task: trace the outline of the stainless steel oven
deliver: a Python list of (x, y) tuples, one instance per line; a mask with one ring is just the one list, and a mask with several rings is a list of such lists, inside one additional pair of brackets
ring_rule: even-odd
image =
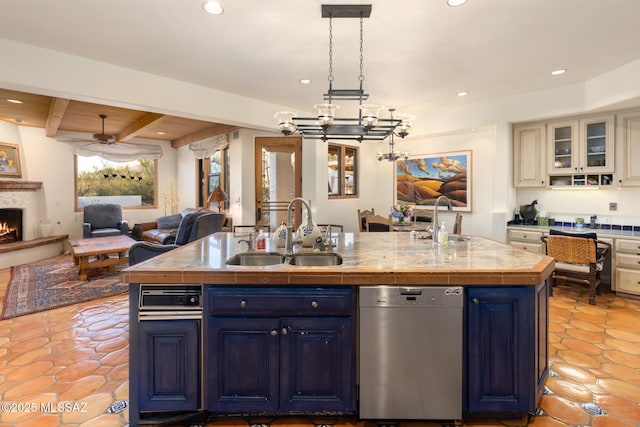
[(183, 319), (192, 319), (201, 320), (203, 311), (202, 285), (140, 285), (139, 308), (139, 320), (160, 320)]

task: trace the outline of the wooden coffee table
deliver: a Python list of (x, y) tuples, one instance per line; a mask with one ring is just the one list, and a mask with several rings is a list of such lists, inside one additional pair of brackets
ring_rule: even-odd
[(135, 241), (127, 236), (115, 236), (83, 239), (73, 240), (69, 240), (74, 262), (78, 266), (79, 270), (80, 280), (87, 280), (87, 273), (89, 268), (106, 268), (106, 272), (114, 272), (116, 265), (128, 263), (128, 250)]

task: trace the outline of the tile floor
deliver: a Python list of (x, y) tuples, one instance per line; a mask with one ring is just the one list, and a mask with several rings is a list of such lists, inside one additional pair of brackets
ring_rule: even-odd
[[(0, 400), (5, 405), (0, 413), (0, 426), (32, 427), (67, 426), (81, 427), (128, 426), (128, 302), (124, 295), (7, 320), (0, 321)], [(640, 427), (640, 301), (606, 294), (597, 297), (597, 306), (588, 306), (586, 290), (578, 287), (560, 287), (550, 301), (550, 344), (551, 376), (537, 414), (524, 419), (508, 420), (466, 420), (458, 425), (473, 426), (519, 426), (554, 427), (570, 426), (617, 427)], [(304, 419), (283, 419), (272, 422), (287, 427), (309, 427), (314, 423)], [(349, 419), (336, 422), (339, 427), (371, 427), (376, 425)], [(218, 427), (248, 425), (246, 420), (220, 420), (210, 425)], [(0, 272), (0, 298), (8, 279), (7, 269)], [(441, 425), (428, 423), (400, 423), (409, 426)]]

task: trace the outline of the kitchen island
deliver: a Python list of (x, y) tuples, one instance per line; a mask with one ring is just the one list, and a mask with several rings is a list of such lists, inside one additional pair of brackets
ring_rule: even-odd
[[(359, 326), (357, 303), (360, 288), (369, 286), (414, 287), (460, 287), (464, 292), (461, 378), (462, 416), (518, 416), (534, 410), (541, 397), (548, 371), (548, 297), (547, 280), (553, 269), (553, 259), (476, 236), (442, 245), (426, 239), (413, 239), (406, 233), (346, 233), (334, 238), (335, 251), (343, 257), (340, 265), (310, 267), (286, 264), (255, 266), (226, 265), (226, 260), (247, 249), (231, 233), (218, 233), (124, 270), (122, 279), (130, 284), (130, 417), (132, 425), (191, 412), (204, 416), (334, 416), (358, 415), (357, 382), (358, 361), (367, 355), (357, 355)], [(166, 315), (159, 306), (150, 311), (141, 300), (156, 298), (140, 291), (159, 292), (166, 290), (176, 291), (189, 290), (200, 296), (197, 304), (170, 311), (180, 316)], [(278, 250), (268, 242), (266, 252)]]

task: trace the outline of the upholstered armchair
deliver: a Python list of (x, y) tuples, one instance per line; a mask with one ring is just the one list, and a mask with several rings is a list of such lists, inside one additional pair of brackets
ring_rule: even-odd
[(225, 221), (225, 214), (207, 211), (195, 212), (185, 215), (180, 223), (174, 242), (167, 244), (158, 244), (145, 241), (140, 241), (133, 244), (129, 250), (129, 265), (133, 265), (174, 249), (221, 230)]
[(122, 209), (120, 205), (116, 204), (92, 204), (84, 207), (83, 238), (89, 238), (113, 236), (127, 234), (129, 230), (127, 221), (122, 219)]

